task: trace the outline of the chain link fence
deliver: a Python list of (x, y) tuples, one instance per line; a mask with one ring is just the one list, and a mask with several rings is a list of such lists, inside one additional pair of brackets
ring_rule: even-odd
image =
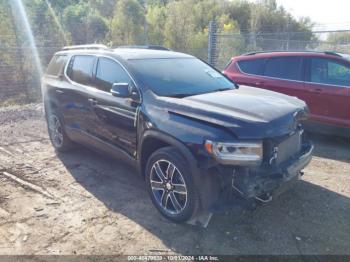
[[(203, 48), (180, 50), (174, 50), (189, 53), (206, 61), (220, 70), (222, 70), (232, 57), (238, 55), (249, 52), (264, 51), (274, 51), (278, 50), (285, 51), (291, 50), (296, 51), (310, 50), (329, 51), (333, 51), (350, 54), (350, 30), (334, 31), (292, 32), (283, 32), (261, 33), (252, 32), (234, 33), (218, 33), (216, 23), (211, 21), (208, 28), (208, 48)], [(41, 98), (40, 85), (40, 75), (35, 62), (33, 50), (28, 43), (18, 41), (15, 35), (11, 36), (0, 36), (0, 104), (9, 103), (25, 103), (35, 101)], [(56, 46), (48, 45), (43, 38), (41, 41), (37, 41), (38, 46), (36, 47), (40, 57), (42, 68), (45, 69), (53, 54), (63, 47), (59, 44)]]
[[(0, 104), (24, 103), (28, 103), (36, 101), (41, 98), (40, 79), (40, 71), (35, 62), (33, 49), (25, 43), (21, 43), (19, 46), (11, 45), (1, 42), (1, 35), (0, 37)], [(52, 56), (55, 52), (61, 49), (61, 46), (53, 46), (49, 47), (45, 46), (36, 46), (37, 50), (40, 56), (41, 64), (45, 69)], [(6, 39), (9, 39), (7, 35)]]
[(220, 70), (222, 70), (232, 57), (245, 53), (261, 51), (331, 51), (350, 54), (350, 30), (301, 32), (279, 32), (263, 33), (249, 32), (225, 34), (217, 32), (215, 23), (211, 22), (209, 26), (208, 62)]
[[(38, 101), (41, 97), (40, 79), (41, 77), (35, 61), (33, 50), (29, 45), (30, 44), (23, 43), (19, 46), (8, 45), (5, 43), (1, 43), (1, 35), (0, 38), (0, 105), (4, 105), (22, 103), (28, 103)], [(41, 66), (45, 72), (45, 70), (54, 53), (62, 49), (63, 46), (41, 46), (36, 46), (41, 62)], [(180, 50), (174, 50), (177, 51), (188, 53), (207, 61), (207, 49), (199, 48), (195, 49)]]

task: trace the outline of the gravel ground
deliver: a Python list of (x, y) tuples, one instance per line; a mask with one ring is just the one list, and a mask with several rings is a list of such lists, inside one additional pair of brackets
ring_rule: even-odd
[(63, 155), (56, 154), (49, 142), (41, 105), (0, 108), (0, 254), (191, 254), (350, 254), (350, 140), (322, 136), (312, 134), (316, 149), (312, 162), (306, 169), (303, 178), (290, 190), (281, 195), (268, 204), (254, 211), (244, 212), (232, 211), (224, 213), (214, 214), (207, 228), (185, 225), (172, 224), (160, 216), (150, 201), (142, 181), (133, 169), (119, 162), (82, 148)]

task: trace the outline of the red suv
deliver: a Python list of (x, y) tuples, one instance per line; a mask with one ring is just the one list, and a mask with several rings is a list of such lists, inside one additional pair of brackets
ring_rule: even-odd
[(310, 124), (315, 127), (322, 123), (323, 130), (344, 134), (349, 133), (350, 123), (350, 56), (348, 55), (329, 52), (262, 52), (260, 53), (250, 53), (232, 58), (230, 62), (225, 68), (223, 73), (238, 84), (253, 86), (295, 96), (303, 100), (308, 104), (310, 111)]

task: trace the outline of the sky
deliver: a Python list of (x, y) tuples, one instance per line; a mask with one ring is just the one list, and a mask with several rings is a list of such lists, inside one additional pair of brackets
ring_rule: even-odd
[(278, 5), (281, 5), (294, 16), (297, 17), (307, 16), (311, 18), (312, 21), (316, 23), (315, 30), (329, 30), (350, 29), (350, 0), (277, 0)]

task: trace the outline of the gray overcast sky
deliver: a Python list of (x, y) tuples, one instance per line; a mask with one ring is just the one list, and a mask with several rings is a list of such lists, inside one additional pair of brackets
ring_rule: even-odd
[(295, 17), (308, 16), (316, 23), (320, 25), (315, 27), (322, 30), (327, 29), (331, 30), (344, 29), (350, 29), (350, 0), (277, 0), (278, 5), (284, 6), (286, 10), (292, 13)]

